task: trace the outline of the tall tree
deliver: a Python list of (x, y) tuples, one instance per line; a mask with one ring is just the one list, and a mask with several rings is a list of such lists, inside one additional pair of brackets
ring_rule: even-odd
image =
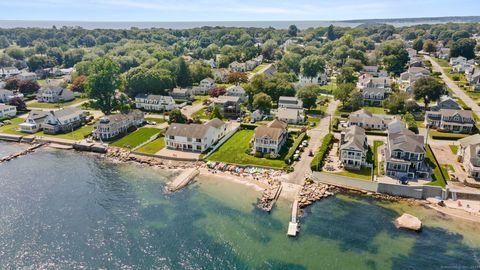
[(169, 116), (169, 123), (186, 123), (187, 121), (187, 117), (184, 115), (182, 113), (179, 109), (174, 109), (170, 111)]
[(32, 81), (22, 80), (24, 81), (20, 81), (18, 86), (19, 91), (24, 94), (31, 94), (35, 93), (40, 89), (40, 85), (36, 81)]
[(417, 51), (421, 51), (423, 49), (423, 45), (424, 45), (423, 39), (419, 38), (415, 39), (412, 45), (412, 48), (416, 50)]
[(272, 108), (272, 98), (268, 95), (262, 92), (257, 94), (253, 97), (253, 107), (256, 109), (258, 109), (264, 113), (269, 113), (271, 108)]
[(342, 84), (349, 83), (356, 83), (358, 79), (356, 75), (355, 74), (355, 70), (351, 67), (350, 67), (345, 66), (340, 69), (340, 73), (337, 77), (336, 79), (337, 83), (344, 83)]
[(336, 88), (334, 89), (333, 94), (335, 98), (336, 99), (341, 101), (342, 102), (342, 106), (345, 106), (350, 97), (351, 93), (355, 90), (355, 84), (349, 83), (340, 83), (342, 84), (338, 84)]
[(177, 86), (182, 87), (188, 87), (192, 86), (192, 80), (188, 66), (184, 59), (181, 56), (178, 60), (177, 69), (177, 76), (176, 80)]
[(432, 101), (438, 101), (441, 96), (445, 94), (445, 89), (444, 85), (435, 78), (431, 76), (423, 77), (418, 79), (414, 84), (413, 89), (413, 93), (416, 100), (423, 98), (426, 108), (428, 108), (429, 103)]
[(71, 90), (74, 92), (78, 92), (83, 93), (85, 90), (85, 85), (87, 78), (86, 76), (82, 75), (77, 77), (73, 80), (71, 87)]
[(303, 104), (303, 107), (309, 109), (315, 106), (316, 105), (317, 97), (318, 90), (319, 90), (317, 85), (307, 85), (299, 90), (297, 94), (297, 97), (302, 100)]
[(472, 59), (475, 58), (475, 53), (476, 41), (472, 39), (466, 38), (462, 38), (457, 41), (453, 42), (451, 48), (451, 52), (450, 50), (451, 57), (455, 57), (462, 56), (468, 59)]
[(337, 37), (335, 30), (333, 25), (330, 25), (327, 30), (327, 31), (326, 35), (327, 39), (331, 40), (335, 40)]
[(302, 59), (300, 63), (301, 67), (301, 71), (304, 76), (312, 78), (317, 77), (319, 73), (321, 73), (324, 71), (325, 63), (322, 57), (314, 55), (310, 55)]
[(100, 109), (104, 113), (108, 115), (115, 109), (117, 104), (115, 96), (115, 91), (121, 86), (120, 73), (120, 65), (107, 57), (103, 57), (95, 60), (91, 63), (89, 70), (89, 74), (86, 84), (86, 88), (89, 98), (95, 100), (94, 105)]
[(210, 112), (209, 118), (212, 119), (216, 118), (221, 119), (223, 119), (223, 116), (218, 106), (214, 106), (211, 113)]
[(290, 25), (288, 29), (288, 35), (291, 37), (296, 37), (298, 32), (298, 29), (296, 25)]

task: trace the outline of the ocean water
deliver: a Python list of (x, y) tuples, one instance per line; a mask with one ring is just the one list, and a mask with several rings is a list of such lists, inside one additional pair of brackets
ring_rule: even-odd
[[(291, 205), (290, 201), (280, 200), (270, 215), (258, 210), (254, 206), (260, 193), (247, 186), (219, 178), (202, 178), (181, 191), (168, 195), (164, 190), (165, 185), (174, 175), (165, 171), (128, 164), (115, 164), (101, 160), (98, 156), (58, 150), (42, 149), (34, 153), (0, 165), (0, 264), (2, 269), (265, 269), (438, 269), (452, 267), (480, 267), (480, 225), (448, 218), (430, 210), (401, 203), (380, 202), (364, 196), (342, 193), (306, 208), (298, 238), (286, 237)], [(404, 212), (415, 214), (423, 220), (425, 227), (421, 233), (397, 230), (391, 221)], [(13, 146), (0, 142), (0, 149)]]

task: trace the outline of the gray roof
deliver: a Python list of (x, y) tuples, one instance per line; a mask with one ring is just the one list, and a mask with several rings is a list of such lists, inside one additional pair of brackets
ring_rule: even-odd
[(354, 148), (358, 150), (362, 151), (366, 149), (365, 140), (366, 142), (366, 136), (365, 131), (363, 128), (356, 126), (351, 126), (346, 129), (346, 130), (344, 141), (340, 148), (341, 150)]
[(418, 135), (404, 127), (396, 132), (389, 132), (388, 137), (390, 148), (391, 151), (396, 150), (401, 150), (406, 152), (419, 153), (425, 153), (424, 144), (424, 136)]
[(364, 88), (362, 91), (363, 94), (373, 95), (377, 95), (379, 94), (386, 95), (384, 94), (388, 91), (384, 88), (374, 88), (366, 87), (368, 88)]
[(135, 98), (145, 99), (150, 100), (154, 100), (158, 102), (165, 101), (169, 101), (174, 102), (174, 99), (170, 96), (155, 95), (149, 94), (138, 94)]
[(33, 121), (38, 122), (46, 118), (50, 112), (39, 110), (31, 110), (27, 118), (30, 119), (35, 120)]
[(480, 134), (477, 134), (463, 138), (459, 140), (458, 139), (458, 143), (463, 147), (467, 147), (465, 146), (471, 145), (480, 144)]
[(218, 129), (224, 125), (226, 124), (221, 120), (217, 118), (215, 118), (211, 120), (206, 123), (206, 125), (211, 126)]
[(268, 137), (274, 140), (278, 140), (286, 129), (287, 128), (287, 124), (281, 121), (277, 120), (274, 120), (267, 125), (259, 126), (255, 129), (255, 133), (254, 137), (257, 138)]
[(167, 130), (165, 134), (167, 136), (178, 136), (183, 137), (194, 138), (199, 139), (204, 138), (207, 133), (208, 130), (213, 127), (209, 125), (195, 124), (188, 124), (172, 123)]
[(52, 112), (52, 113), (55, 117), (61, 121), (64, 119), (68, 119), (72, 117), (80, 116), (83, 113), (81, 109), (73, 107), (68, 107), (55, 111)]

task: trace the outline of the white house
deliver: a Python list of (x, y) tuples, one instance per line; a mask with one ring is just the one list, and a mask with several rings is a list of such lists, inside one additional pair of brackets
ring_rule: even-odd
[(303, 101), (299, 100), (298, 98), (294, 97), (281, 96), (279, 99), (278, 104), (278, 108), (287, 108), (302, 109), (303, 107)]
[(362, 109), (351, 113), (349, 116), (347, 124), (349, 126), (357, 126), (361, 127), (365, 129), (379, 130), (383, 130), (386, 129), (387, 125), (388, 124), (386, 120), (378, 116), (374, 115), (370, 112), (364, 109)]
[(225, 123), (219, 119), (215, 118), (204, 124), (186, 124), (172, 123), (167, 130), (165, 134), (165, 144), (167, 148), (181, 151), (202, 152), (206, 151), (226, 134), (227, 127)]
[(306, 77), (302, 75), (299, 76), (299, 80), (297, 84), (298, 86), (302, 87), (309, 84), (324, 85), (326, 85), (328, 82), (328, 77), (326, 73), (322, 73), (315, 77)]
[(442, 109), (446, 109), (461, 110), (462, 108), (459, 104), (459, 103), (449, 96), (445, 95), (441, 96), (438, 102), (434, 105), (430, 107), (430, 110), (433, 111), (438, 111)]
[(457, 157), (462, 163), (469, 177), (476, 179), (480, 179), (480, 134), (476, 134), (471, 136), (458, 140), (459, 146), (457, 152)]
[(168, 111), (172, 110), (177, 107), (175, 101), (171, 96), (151, 95), (144, 94), (140, 94), (135, 97), (136, 107), (138, 109), (142, 109), (148, 111)]
[(70, 101), (75, 99), (73, 92), (67, 89), (61, 88), (63, 87), (57, 86), (48, 85), (43, 87), (42, 86), (38, 92), (36, 97), (39, 102), (52, 103), (65, 102)]
[(345, 132), (342, 132), (341, 137), (340, 155), (340, 159), (345, 168), (357, 170), (361, 169), (361, 167), (366, 165), (366, 160), (368, 149), (367, 138), (364, 129), (360, 127), (356, 126), (352, 126), (347, 128)]
[(20, 72), (16, 67), (0, 67), (0, 78), (8, 78), (13, 77), (21, 73)]
[(170, 96), (175, 99), (182, 100), (193, 100), (194, 98), (193, 90), (190, 88), (175, 88), (170, 92)]
[(17, 116), (16, 115), (17, 111), (15, 106), (5, 105), (7, 104), (0, 103), (0, 118), (11, 117)]
[(215, 87), (215, 83), (214, 79), (210, 78), (206, 78), (202, 80), (201, 80), (199, 84), (200, 87), (206, 89), (207, 91)]
[(50, 111), (48, 114), (41, 127), (44, 133), (49, 134), (65, 133), (70, 132), (80, 127), (85, 123), (86, 119), (86, 115), (81, 109), (73, 107), (69, 107), (54, 111)]
[(240, 63), (236, 61), (233, 62), (229, 64), (229, 68), (231, 71), (238, 72), (245, 72), (246, 70), (246, 64), (244, 63)]
[(228, 87), (226, 90), (226, 96), (232, 96), (239, 97), (241, 102), (245, 102), (247, 97), (245, 89), (239, 85), (235, 85)]
[(21, 123), (19, 126), (21, 132), (28, 133), (35, 133), (41, 130), (44, 122), (50, 112), (46, 111), (36, 110), (32, 110), (29, 114), (24, 123)]
[(278, 120), (274, 120), (266, 125), (259, 126), (255, 129), (255, 133), (253, 139), (253, 151), (265, 154), (268, 154), (274, 157), (278, 156), (287, 139), (288, 135), (287, 124)]
[(433, 128), (438, 129), (445, 132), (460, 133), (469, 133), (473, 130), (475, 123), (471, 110), (463, 110), (441, 109), (437, 111), (429, 111), (425, 113), (425, 126)]
[(18, 91), (13, 91), (5, 89), (0, 89), (0, 103), (8, 103), (11, 99), (15, 98), (19, 98), (23, 100), (24, 96), (23, 94), (22, 94)]
[(222, 68), (214, 71), (213, 74), (215, 81), (226, 82), (228, 79), (230, 75), (230, 71), (228, 69)]
[(459, 57), (454, 57), (450, 58), (450, 62), (449, 60), (450, 65), (454, 66), (460, 64), (464, 64), (468, 61), (467, 60), (466, 58), (462, 56), (457, 56)]
[(305, 117), (304, 108), (300, 109), (288, 108), (283, 107), (278, 109), (275, 115), (277, 119), (283, 122), (290, 124), (297, 124), (304, 123), (305, 121)]
[(22, 72), (16, 76), (17, 79), (22, 81), (36, 81), (37, 79), (37, 74), (32, 72)]
[(96, 139), (105, 140), (111, 140), (124, 134), (128, 131), (128, 129), (133, 127), (137, 127), (143, 124), (144, 120), (144, 113), (138, 110), (132, 110), (126, 114), (121, 114), (109, 115), (102, 118), (94, 125), (93, 135)]

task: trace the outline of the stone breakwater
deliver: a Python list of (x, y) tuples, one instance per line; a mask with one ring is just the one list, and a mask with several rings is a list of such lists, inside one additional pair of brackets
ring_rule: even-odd
[(265, 211), (270, 212), (279, 196), (281, 192), (282, 188), (282, 184), (281, 182), (277, 180), (269, 179), (268, 182), (268, 188), (266, 188), (263, 192), (262, 197), (258, 200), (257, 205), (257, 207)]
[(317, 182), (310, 181), (306, 181), (303, 186), (298, 195), (298, 204), (299, 208), (304, 208), (312, 204), (317, 201), (327, 197), (332, 196), (337, 188), (329, 185)]
[(35, 150), (45, 145), (46, 144), (43, 143), (39, 144), (35, 144), (28, 148), (24, 150), (7, 156), (2, 158), (0, 158), (0, 163), (7, 162), (22, 156), (35, 152)]

